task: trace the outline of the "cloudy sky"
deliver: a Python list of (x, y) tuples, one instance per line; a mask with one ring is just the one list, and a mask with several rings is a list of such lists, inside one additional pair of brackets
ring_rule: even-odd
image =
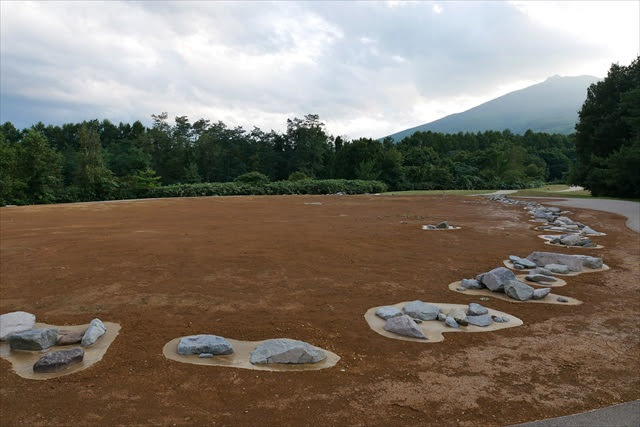
[(149, 125), (150, 115), (167, 111), (170, 117), (187, 114), (193, 122), (201, 117), (236, 127), (285, 130), (287, 119), (317, 113), (333, 135), (379, 137), (459, 112), (513, 90), (537, 83), (553, 75), (593, 75), (603, 78), (612, 62), (628, 65), (640, 52), (640, 2), (433, 2), (209, 2), (12, 2), (0, 2), (0, 122), (9, 121), (22, 128), (39, 121), (54, 124), (104, 117), (114, 122), (140, 120)]

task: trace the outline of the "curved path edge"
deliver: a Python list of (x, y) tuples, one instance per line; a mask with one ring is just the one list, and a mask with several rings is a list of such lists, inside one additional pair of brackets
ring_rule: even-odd
[(555, 418), (551, 418), (532, 422), (514, 425), (510, 427), (584, 427), (588, 426), (631, 427), (636, 427), (640, 425), (640, 400), (629, 402), (616, 405), (600, 409), (597, 409), (582, 413)]

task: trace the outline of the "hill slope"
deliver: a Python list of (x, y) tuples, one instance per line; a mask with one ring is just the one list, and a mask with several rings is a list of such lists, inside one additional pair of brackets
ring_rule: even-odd
[(398, 132), (389, 136), (398, 141), (418, 131), (429, 131), (447, 133), (472, 132), (509, 129), (514, 133), (522, 134), (528, 129), (538, 132), (569, 134), (574, 132), (574, 126), (578, 119), (577, 113), (586, 98), (587, 88), (599, 78), (591, 76), (564, 77), (553, 76), (542, 82), (523, 89), (511, 92), (463, 112), (450, 115), (432, 122)]

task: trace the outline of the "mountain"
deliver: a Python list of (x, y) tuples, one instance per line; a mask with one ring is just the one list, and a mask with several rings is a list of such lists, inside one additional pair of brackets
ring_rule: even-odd
[(586, 97), (587, 89), (591, 84), (601, 79), (591, 76), (560, 77), (556, 75), (540, 83), (504, 95), (460, 113), (453, 114), (423, 125), (401, 131), (390, 135), (397, 142), (418, 131), (429, 131), (445, 133), (474, 132), (489, 130), (501, 131), (509, 128), (513, 133), (522, 134), (529, 129), (538, 132), (569, 134), (574, 132), (574, 127), (578, 119), (578, 113)]

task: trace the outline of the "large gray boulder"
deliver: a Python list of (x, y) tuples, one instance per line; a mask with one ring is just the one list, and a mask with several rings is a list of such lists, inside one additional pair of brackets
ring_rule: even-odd
[(472, 316), (476, 316), (483, 315), (488, 313), (488, 309), (481, 305), (476, 303), (469, 303), (467, 311), (467, 315)]
[(384, 306), (377, 309), (375, 315), (385, 320), (389, 318), (398, 316), (403, 315), (403, 312), (399, 309), (395, 307), (391, 306)]
[(493, 322), (492, 318), (487, 314), (483, 314), (485, 315), (473, 316), (467, 316), (466, 319), (468, 323), (469, 324), (477, 326), (482, 327), (490, 326)]
[(583, 261), (582, 262), (584, 267), (586, 267), (592, 269), (601, 269), (603, 266), (603, 262), (602, 258), (583, 255), (574, 255)]
[(11, 334), (26, 331), (34, 328), (36, 319), (35, 315), (22, 311), (17, 311), (0, 315), (0, 341), (6, 341)]
[(214, 335), (200, 334), (202, 335), (196, 335), (181, 337), (177, 346), (177, 353), (184, 355), (191, 355), (205, 353), (210, 353), (216, 355), (227, 355), (233, 353), (233, 349), (230, 343), (225, 338)]
[(494, 292), (503, 292), (506, 283), (512, 280), (516, 280), (515, 274), (510, 270), (504, 267), (498, 267), (486, 273), (482, 274), (481, 283), (484, 285), (490, 290)]
[(33, 366), (33, 371), (39, 373), (45, 373), (56, 372), (65, 369), (74, 364), (82, 362), (84, 355), (84, 350), (79, 347), (70, 349), (53, 351), (40, 358)]
[(513, 299), (521, 301), (526, 301), (532, 298), (534, 294), (534, 288), (524, 283), (520, 282), (516, 280), (513, 280), (508, 282), (505, 286), (504, 290), (506, 295)]
[(250, 361), (253, 364), (305, 364), (316, 363), (326, 359), (327, 356), (325, 351), (302, 341), (284, 338), (278, 339), (271, 339), (264, 342), (257, 347), (251, 352)]
[(543, 288), (541, 289), (535, 289), (533, 294), (532, 299), (537, 300), (545, 298), (550, 292), (552, 290), (549, 288)]
[(432, 320), (436, 320), (440, 312), (440, 308), (436, 306), (417, 300), (408, 303), (403, 307), (403, 311), (408, 315), (415, 318), (425, 321)]
[(18, 350), (42, 350), (56, 345), (58, 334), (58, 330), (53, 328), (48, 328), (44, 329), (36, 329), (15, 333), (9, 336), (9, 344), (11, 349)]
[(403, 316), (393, 317), (388, 319), (383, 329), (389, 332), (404, 336), (415, 338), (424, 339), (426, 340), (427, 338), (422, 331), (416, 324), (411, 317), (405, 315), (401, 315)]
[(577, 272), (582, 271), (583, 265), (582, 259), (578, 256), (548, 252), (533, 252), (526, 257), (538, 266), (545, 266), (549, 264), (557, 264), (566, 265), (570, 271)]
[(461, 287), (467, 289), (481, 289), (485, 287), (485, 286), (475, 279), (463, 279), (461, 282)]
[(583, 239), (582, 237), (576, 234), (572, 234), (570, 235), (565, 235), (560, 237), (560, 243), (563, 245), (572, 246), (576, 246), (580, 244)]
[(82, 346), (85, 347), (89, 346), (95, 343), (100, 337), (106, 333), (106, 327), (102, 321), (98, 318), (94, 318), (90, 323), (82, 338), (81, 343)]

